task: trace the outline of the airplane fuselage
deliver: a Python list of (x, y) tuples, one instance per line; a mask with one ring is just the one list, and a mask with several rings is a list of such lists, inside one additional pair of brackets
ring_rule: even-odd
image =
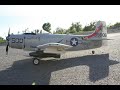
[(102, 45), (102, 41), (101, 40), (97, 40), (93, 41), (89, 40), (90, 41), (83, 40), (83, 37), (85, 37), (85, 35), (78, 35), (62, 34), (33, 34), (35, 35), (29, 34), (23, 34), (19, 35), (11, 35), (9, 38), (10, 47), (13, 48), (22, 49), (31, 51), (35, 51), (37, 46), (40, 45), (42, 45), (48, 43), (59, 43), (69, 45), (74, 47), (71, 48), (67, 50), (69, 51), (84, 50), (88, 49), (97, 48), (101, 46)]

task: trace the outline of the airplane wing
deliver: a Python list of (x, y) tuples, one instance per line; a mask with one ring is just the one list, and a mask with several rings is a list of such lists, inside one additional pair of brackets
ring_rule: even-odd
[(60, 54), (65, 52), (65, 50), (71, 48), (72, 46), (64, 44), (58, 43), (46, 43), (48, 44), (38, 45), (37, 48), (39, 50), (43, 50), (44, 53), (51, 53)]
[(89, 39), (85, 41), (93, 41), (104, 40), (115, 40), (113, 39)]

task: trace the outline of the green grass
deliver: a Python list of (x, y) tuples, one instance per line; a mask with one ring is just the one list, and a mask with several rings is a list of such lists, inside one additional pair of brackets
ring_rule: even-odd
[(0, 39), (0, 43), (5, 43), (7, 41), (5, 40)]

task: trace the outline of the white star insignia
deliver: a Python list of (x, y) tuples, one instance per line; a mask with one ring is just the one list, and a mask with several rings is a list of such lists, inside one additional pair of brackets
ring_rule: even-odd
[(74, 38), (72, 41), (72, 45), (76, 45), (77, 43), (77, 42)]

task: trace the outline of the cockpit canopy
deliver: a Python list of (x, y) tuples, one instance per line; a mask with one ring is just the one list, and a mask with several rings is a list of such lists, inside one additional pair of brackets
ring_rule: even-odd
[(23, 35), (36, 35), (36, 33), (23, 33)]

